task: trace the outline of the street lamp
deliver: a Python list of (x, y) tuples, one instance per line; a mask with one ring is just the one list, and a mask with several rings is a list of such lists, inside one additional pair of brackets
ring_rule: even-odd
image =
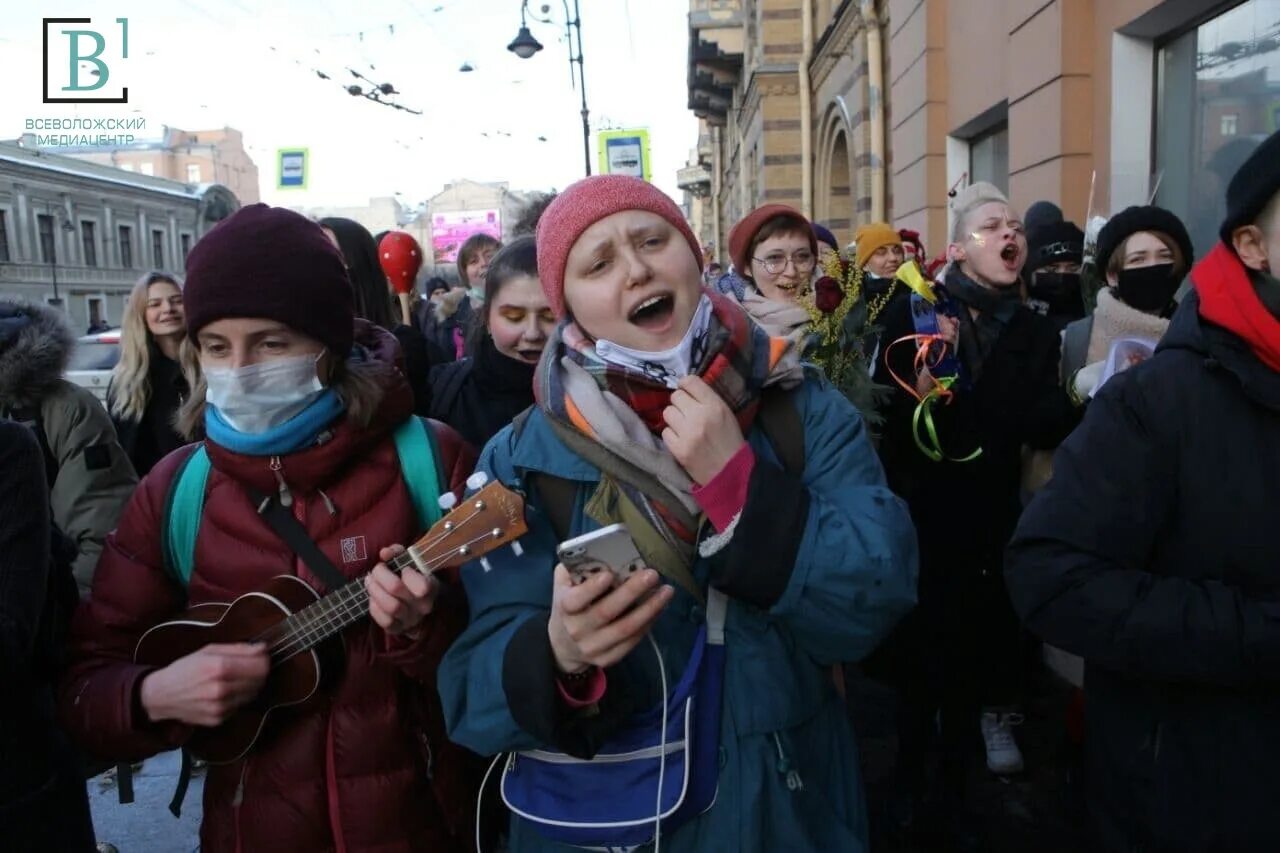
[[(53, 306), (62, 309), (62, 301), (59, 295), (57, 273), (57, 242), (56, 233), (51, 236), (49, 259), (51, 271), (53, 293)], [(42, 205), (50, 219), (60, 221), (61, 230), (65, 232), (75, 232), (75, 227), (70, 220), (66, 219), (64, 215), (60, 213), (55, 214), (54, 209), (50, 202), (43, 200)]]
[[(591, 176), (591, 164), (590, 127), (585, 81), (582, 42), (582, 32), (579, 7), (579, 0), (574, 0), (572, 17), (569, 11), (568, 0), (562, 0), (566, 20), (565, 24), (572, 84), (575, 64), (577, 65), (577, 82), (581, 97), (581, 114), (583, 129), (584, 161), (585, 175)], [(527, 27), (528, 0), (522, 0), (520, 29), (514, 39), (507, 48), (521, 59), (531, 58), (543, 48)], [(543, 23), (555, 23), (548, 17), (543, 19), (528, 13), (533, 20)], [(542, 8), (543, 14), (547, 14), (548, 6), (544, 4)], [(574, 32), (576, 28), (576, 56), (574, 48)]]

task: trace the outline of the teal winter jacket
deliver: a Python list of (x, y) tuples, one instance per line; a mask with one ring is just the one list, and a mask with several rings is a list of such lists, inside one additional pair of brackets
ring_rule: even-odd
[[(756, 456), (746, 505), (728, 545), (710, 559), (699, 558), (692, 571), (700, 584), (712, 584), (729, 595), (718, 793), (711, 810), (662, 837), (664, 851), (866, 851), (867, 818), (855, 744), (844, 704), (833, 688), (831, 665), (865, 657), (916, 601), (917, 539), (905, 505), (889, 491), (859, 413), (817, 373), (807, 373), (806, 381), (790, 395), (804, 426), (805, 465), (802, 478), (786, 472), (759, 426), (747, 436)], [(481, 455), (480, 470), (527, 493), (529, 528), (520, 557), (507, 547), (488, 557), (488, 570), (474, 562), (461, 571), (471, 608), (471, 624), (445, 657), (437, 676), (450, 737), (485, 756), (546, 746), (589, 758), (618, 719), (653, 706), (660, 698), (653, 647), (644, 642), (607, 674), (608, 688), (594, 717), (575, 712), (559, 699), (547, 630), (557, 539), (529, 476), (541, 473), (580, 482), (571, 536), (599, 526), (582, 511), (601, 473), (563, 446), (541, 412), (535, 410), (518, 431), (509, 427), (492, 439)], [(705, 612), (696, 599), (679, 588), (652, 631), (672, 684), (678, 679)], [(517, 852), (564, 849), (543, 839), (532, 825), (513, 817), (510, 849)]]

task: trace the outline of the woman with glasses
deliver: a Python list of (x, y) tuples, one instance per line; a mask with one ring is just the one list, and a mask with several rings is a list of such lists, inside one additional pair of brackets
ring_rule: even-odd
[(742, 302), (752, 317), (774, 336), (789, 337), (800, 334), (809, 321), (809, 314), (798, 303), (798, 298), (808, 291), (817, 263), (817, 240), (811, 223), (796, 209), (781, 204), (768, 204), (754, 210), (732, 228), (729, 237), (730, 254), (736, 273), (745, 280), (746, 287)]

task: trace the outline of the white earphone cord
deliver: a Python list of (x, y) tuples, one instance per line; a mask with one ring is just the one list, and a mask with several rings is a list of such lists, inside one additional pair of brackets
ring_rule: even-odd
[[(668, 720), (668, 687), (664, 661), (661, 653), (651, 634), (646, 636), (657, 658), (661, 685), (662, 718), (661, 723), (661, 735), (659, 757), (660, 761), (655, 811), (655, 822), (654, 853), (660, 853), (661, 836), (662, 800), (665, 770)], [(687, 754), (685, 761), (691, 760)]]

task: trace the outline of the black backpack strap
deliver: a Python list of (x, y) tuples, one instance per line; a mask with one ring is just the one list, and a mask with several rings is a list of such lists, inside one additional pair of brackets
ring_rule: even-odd
[[(192, 773), (192, 762), (191, 755), (184, 747), (181, 751), (181, 764), (174, 795), (168, 807), (169, 811), (177, 818), (181, 818), (181, 807), (185, 799)], [(129, 764), (121, 765), (117, 778), (123, 779), (125, 772), (129, 771)], [(132, 801), (132, 787), (130, 781), (130, 801)], [(123, 798), (123, 787), (121, 797)], [(125, 802), (122, 798), (121, 802)]]
[(763, 429), (785, 470), (793, 475), (801, 476), (805, 468), (805, 451), (803, 423), (790, 392), (767, 387), (762, 393), (758, 414)]
[(438, 386), (431, 389), (431, 412), (440, 420), (451, 420), (452, 409), (472, 369), (472, 362), (469, 359), (442, 365), (437, 368), (444, 376)]
[(579, 484), (575, 481), (542, 472), (530, 472), (526, 477), (531, 495), (535, 498), (552, 525), (553, 530), (559, 541), (563, 542), (569, 538), (579, 488)]
[(276, 502), (249, 488), (248, 492), (259, 508), (259, 513), (272, 529), (331, 591), (343, 586), (348, 580), (319, 548), (302, 525), (291, 512)]

